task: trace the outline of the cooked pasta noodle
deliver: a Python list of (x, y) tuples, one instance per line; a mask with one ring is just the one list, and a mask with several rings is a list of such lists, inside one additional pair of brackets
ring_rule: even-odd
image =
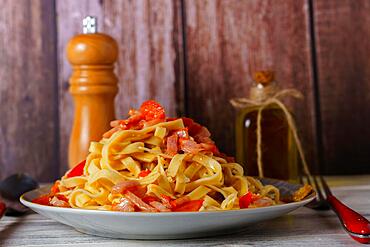
[[(243, 167), (219, 152), (209, 137), (209, 133), (207, 129), (188, 119), (169, 119), (162, 118), (150, 122), (142, 119), (133, 126), (122, 128), (122, 122), (112, 122), (115, 128), (99, 142), (91, 142), (88, 155), (85, 164), (81, 169), (81, 174), (74, 175), (72, 170), (68, 172), (55, 184), (53, 196), (64, 202), (64, 206), (75, 208), (124, 211), (143, 211), (150, 212), (228, 210), (250, 207), (268, 206), (280, 203), (279, 198), (279, 190), (271, 185), (264, 186), (260, 181), (252, 177), (244, 176)], [(137, 111), (129, 120), (138, 115)], [(137, 127), (140, 122), (143, 126)], [(121, 128), (116, 126), (120, 123)]]

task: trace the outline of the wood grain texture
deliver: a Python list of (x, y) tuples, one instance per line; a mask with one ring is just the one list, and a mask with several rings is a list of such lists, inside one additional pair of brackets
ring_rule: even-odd
[(34, 1), (9, 1), (1, 1), (0, 16), (0, 126), (0, 179), (15, 172), (25, 172), (44, 181), (56, 178), (58, 169), (57, 146), (57, 106), (56, 83), (55, 21), (54, 2), (38, 0)]
[(59, 126), (60, 146), (59, 150), (60, 162), (60, 174), (62, 174), (68, 169), (68, 151), (69, 137), (71, 132), (73, 120), (73, 104), (71, 95), (68, 91), (69, 85), (68, 80), (72, 73), (71, 67), (67, 60), (66, 53), (66, 47), (68, 42), (73, 36), (82, 32), (82, 21), (84, 17), (88, 15), (95, 16), (101, 21), (103, 15), (102, 11), (102, 7), (99, 0), (82, 0), (78, 1), (70, 0), (64, 0), (62, 1), (56, 1), (56, 9), (58, 21), (57, 20), (58, 44), (58, 77), (59, 99)]
[(370, 58), (370, 1), (364, 0), (353, 1), (347, 0), (340, 1), (330, 0), (313, 1), (317, 54), (317, 64), (321, 110), (323, 147), (323, 172), (335, 174), (361, 173), (370, 172), (370, 158), (369, 154), (370, 144), (370, 130), (368, 126), (370, 119)]
[[(32, 214), (22, 218), (10, 217), (4, 217), (0, 222), (0, 242), (1, 246), (34, 246), (84, 246), (88, 247), (93, 246), (106, 247), (125, 246), (148, 246), (153, 247), (170, 246), (193, 247), (204, 246), (294, 246), (357, 246), (355, 241), (351, 239), (343, 229), (334, 213), (330, 211), (315, 211), (308, 208), (302, 208), (285, 216), (272, 220), (247, 227), (238, 233), (221, 236), (204, 238), (180, 240), (159, 240), (153, 241), (114, 239), (104, 238), (83, 234), (74, 230), (72, 227), (66, 226), (37, 214)], [(333, 191), (342, 201), (367, 217), (370, 217), (370, 211), (368, 206), (370, 202), (370, 187), (368, 181), (366, 186), (352, 186), (337, 188)], [(346, 182), (349, 182), (355, 178), (348, 177)]]
[(234, 154), (234, 111), (229, 102), (231, 98), (249, 96), (248, 91), (252, 84), (251, 74), (257, 70), (268, 69), (276, 71), (276, 77), (281, 87), (286, 88), (293, 87), (299, 89), (305, 96), (305, 102), (289, 102), (297, 118), (298, 125), (302, 133), (304, 143), (311, 166), (315, 167), (316, 162), (315, 117), (313, 105), (313, 84), (311, 72), (310, 44), (308, 10), (308, 1), (302, 0), (281, 0), (221, 1), (185, 0), (186, 22), (187, 90), (187, 106), (189, 115), (208, 127), (221, 149), (230, 154)]
[[(65, 57), (65, 47), (69, 39), (75, 34), (81, 32), (81, 21), (85, 15), (93, 15), (98, 16), (99, 30), (108, 34), (115, 38), (119, 44), (119, 54), (115, 72), (119, 79), (119, 92), (116, 98), (116, 117), (121, 118), (126, 118), (129, 108), (139, 107), (142, 102), (148, 99), (156, 99), (164, 105), (169, 116), (173, 116), (178, 112), (182, 112), (182, 86), (183, 82), (181, 73), (182, 65), (181, 39), (180, 2), (168, 0), (152, 1), (147, 0), (133, 1), (79, 1), (70, 0), (57, 2), (58, 23), (59, 78), (60, 100), (59, 115), (60, 113), (61, 141), (60, 150), (62, 163), (61, 172), (65, 171), (67, 165), (66, 156), (73, 115), (73, 105), (68, 91), (68, 80), (72, 70)], [(177, 100), (181, 104), (176, 104)]]
[(138, 108), (142, 102), (148, 99), (154, 99), (160, 102), (166, 109), (168, 115), (172, 116), (176, 114), (176, 101), (175, 86), (177, 82), (177, 76), (182, 76), (175, 73), (178, 65), (176, 62), (176, 47), (177, 43), (175, 41), (178, 37), (178, 19), (180, 8), (179, 1), (164, 0), (154, 1), (145, 0), (133, 1), (116, 1), (104, 1), (104, 31), (116, 38), (119, 44), (119, 57), (116, 71), (119, 78), (119, 85), (120, 89), (116, 99), (117, 113), (117, 117), (126, 117), (129, 109), (133, 107)]
[[(98, 16), (101, 31), (111, 34), (120, 45), (119, 60), (116, 69), (119, 80), (120, 91), (116, 99), (117, 116), (125, 117), (129, 107), (138, 107), (142, 101), (151, 98), (159, 100), (168, 110), (168, 115), (189, 115), (209, 127), (221, 149), (230, 154), (234, 153), (233, 129), (234, 111), (228, 102), (230, 98), (247, 96), (252, 81), (251, 75), (254, 70), (271, 69), (276, 70), (279, 83), (284, 87), (296, 87), (305, 94), (305, 102), (288, 101), (297, 119), (312, 168), (317, 168), (317, 143), (322, 143), (322, 173), (357, 173), (370, 172), (369, 140), (370, 130), (366, 127), (369, 121), (370, 81), (369, 39), (370, 33), (370, 2), (366, 0), (316, 0), (173, 0), (136, 0), (70, 0), (56, 1), (2, 0), (0, 13), (0, 178), (16, 171), (24, 171), (44, 180), (55, 178), (60, 161), (60, 174), (67, 169), (67, 150), (73, 115), (73, 105), (68, 89), (68, 80), (72, 70), (65, 57), (65, 46), (70, 38), (81, 31), (81, 20), (87, 15)], [(313, 13), (316, 54), (311, 58), (310, 41), (309, 2), (313, 3)], [(315, 127), (315, 92), (319, 95), (320, 106), (318, 132)], [(318, 93), (313, 86), (312, 62), (317, 64)]]

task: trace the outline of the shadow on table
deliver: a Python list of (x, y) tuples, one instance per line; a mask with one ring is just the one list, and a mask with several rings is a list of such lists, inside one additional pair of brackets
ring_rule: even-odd
[[(14, 217), (14, 222), (11, 223), (6, 225), (0, 232), (0, 246), (4, 245), (3, 244), (3, 241), (9, 238), (17, 229), (17, 228), (22, 222), (24, 218), (25, 217)], [(27, 215), (26, 213), (25, 215)]]

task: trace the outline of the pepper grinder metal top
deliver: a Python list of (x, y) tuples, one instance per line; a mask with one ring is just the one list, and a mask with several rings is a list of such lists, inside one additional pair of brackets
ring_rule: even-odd
[(70, 85), (69, 90), (73, 98), (75, 110), (72, 132), (70, 138), (68, 158), (70, 167), (74, 166), (87, 157), (89, 146), (91, 141), (97, 141), (101, 140), (103, 133), (110, 129), (110, 121), (115, 120), (114, 107), (114, 98), (118, 91), (117, 82), (117, 78), (113, 71), (118, 53), (118, 46), (116, 41), (109, 35), (97, 32), (97, 19), (88, 15), (83, 21), (83, 34), (79, 34), (73, 37), (69, 42), (67, 46), (67, 56), (68, 60), (72, 66), (73, 72), (69, 81)]
[(98, 27), (97, 18), (93, 16), (86, 16), (83, 20), (83, 34), (96, 33), (98, 32)]

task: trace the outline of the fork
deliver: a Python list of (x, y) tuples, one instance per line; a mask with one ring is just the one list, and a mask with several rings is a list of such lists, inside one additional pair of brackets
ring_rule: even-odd
[(337, 215), (343, 227), (352, 238), (357, 241), (364, 244), (370, 243), (370, 222), (363, 216), (345, 205), (334, 196), (331, 191), (324, 178), (320, 174), (319, 177), (321, 184), (315, 176), (308, 175), (306, 177), (307, 183), (316, 188), (317, 196), (314, 201), (307, 206), (313, 209), (318, 210), (327, 210), (331, 208)]

